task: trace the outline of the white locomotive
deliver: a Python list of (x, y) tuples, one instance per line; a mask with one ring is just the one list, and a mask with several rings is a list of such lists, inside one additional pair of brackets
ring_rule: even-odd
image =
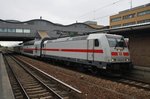
[(96, 34), (90, 34), (85, 36), (69, 37), (61, 38), (52, 40), (44, 39), (40, 41), (31, 42), (24, 43), (21, 49), (21, 53), (32, 56), (36, 57), (47, 58), (53, 59), (65, 62), (73, 62), (83, 64), (89, 68), (96, 69), (104, 69), (110, 71), (127, 71), (132, 69), (132, 65), (131, 63), (129, 51), (127, 47), (123, 37), (119, 35), (107, 34), (102, 33), (98, 33)]

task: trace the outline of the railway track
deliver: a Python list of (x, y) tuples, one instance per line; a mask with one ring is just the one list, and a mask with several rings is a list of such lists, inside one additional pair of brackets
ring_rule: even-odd
[(150, 83), (146, 83), (143, 81), (139, 80), (129, 77), (124, 77), (120, 79), (117, 79), (117, 83), (118, 82), (130, 85), (136, 87), (140, 89), (142, 89), (150, 91)]
[[(150, 83), (145, 82), (140, 80), (138, 80), (134, 78), (126, 76), (123, 77), (118, 79), (119, 78), (115, 78), (115, 81), (113, 77), (113, 80), (112, 79), (112, 78), (107, 77), (103, 75), (103, 77), (102, 75), (98, 75), (98, 77), (101, 77), (105, 79), (108, 79), (113, 81), (125, 84), (136, 87), (140, 89), (142, 89), (150, 91)], [(86, 74), (91, 75), (91, 72), (90, 74), (88, 73)]]
[(12, 86), (14, 93), (15, 98), (18, 99), (28, 98), (28, 99), (32, 98), (51, 99), (68, 99), (79, 98), (79, 97), (81, 93), (80, 91), (68, 85), (53, 77), (34, 67), (29, 64), (24, 62), (22, 63), (20, 62), (16, 59), (12, 57), (9, 56), (11, 55), (6, 55), (5, 58), (5, 60), (8, 66), (7, 68), (9, 67), (8, 71), (11, 72), (9, 75), (14, 75), (10, 78)]
[[(15, 98), (18, 99), (24, 99), (24, 97), (26, 97), (22, 89), (20, 84), (17, 80), (17, 78), (14, 74), (14, 73), (7, 64), (6, 67), (8, 74), (9, 78), (12, 88), (14, 95)], [(5, 63), (7, 63), (6, 58), (5, 56)]]

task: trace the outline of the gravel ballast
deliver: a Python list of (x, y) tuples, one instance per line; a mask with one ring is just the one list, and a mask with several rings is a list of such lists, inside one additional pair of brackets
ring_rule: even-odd
[(88, 75), (74, 71), (60, 67), (56, 66), (40, 61), (26, 57), (17, 55), (19, 56), (16, 56), (20, 59), (22, 59), (27, 62), (49, 74), (64, 82), (81, 91), (82, 91), (82, 95), (81, 98), (84, 99), (150, 99), (150, 91), (144, 91), (146, 90), (136, 88), (132, 86), (130, 86), (123, 84), (119, 83), (104, 79), (105, 78), (96, 77)]

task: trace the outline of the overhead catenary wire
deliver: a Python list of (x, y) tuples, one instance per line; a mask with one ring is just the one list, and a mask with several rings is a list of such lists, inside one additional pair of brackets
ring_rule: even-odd
[(76, 18), (80, 18), (88, 15), (94, 12), (96, 13), (98, 11), (106, 8), (118, 3), (123, 1), (125, 0), (118, 0), (116, 1), (111, 3), (103, 6), (94, 10), (88, 12)]
[[(101, 15), (100, 13), (98, 17), (94, 17), (97, 15), (99, 14), (97, 13), (99, 13), (105, 9), (106, 9), (117, 4), (121, 2), (126, 1), (126, 0), (118, 0), (116, 1), (111, 3), (98, 8), (94, 10), (88, 12), (78, 17), (78, 19), (76, 21), (82, 20), (82, 22), (84, 18), (85, 21), (92, 21), (90, 20), (96, 21), (97, 20), (101, 20), (105, 18), (107, 18), (112, 15), (116, 13), (116, 12), (111, 13), (106, 15), (100, 16)], [(90, 14), (91, 18), (88, 18), (87, 19), (87, 15), (89, 17)], [(131, 0), (127, 0), (127, 1), (131, 2)], [(91, 17), (91, 15), (92, 15), (92, 16)]]

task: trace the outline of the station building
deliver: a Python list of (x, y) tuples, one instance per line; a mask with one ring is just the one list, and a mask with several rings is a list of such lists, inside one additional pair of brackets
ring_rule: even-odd
[(110, 16), (110, 28), (115, 28), (123, 26), (126, 26), (138, 24), (150, 22), (150, 3), (148, 3), (148, 4), (140, 6), (134, 8), (119, 12), (118, 14)]
[(0, 19), (0, 40), (3, 41), (25, 41), (32, 40), (36, 38), (36, 39), (40, 39), (45, 37), (54, 38), (62, 37), (66, 36), (83, 35), (83, 33), (85, 33), (89, 31), (93, 31), (101, 29), (98, 27), (94, 27), (88, 24), (84, 23), (75, 23), (68, 25), (64, 25), (56, 23), (51, 22), (47, 20), (41, 19), (35, 19), (27, 21), (22, 22), (17, 20), (4, 20)]

